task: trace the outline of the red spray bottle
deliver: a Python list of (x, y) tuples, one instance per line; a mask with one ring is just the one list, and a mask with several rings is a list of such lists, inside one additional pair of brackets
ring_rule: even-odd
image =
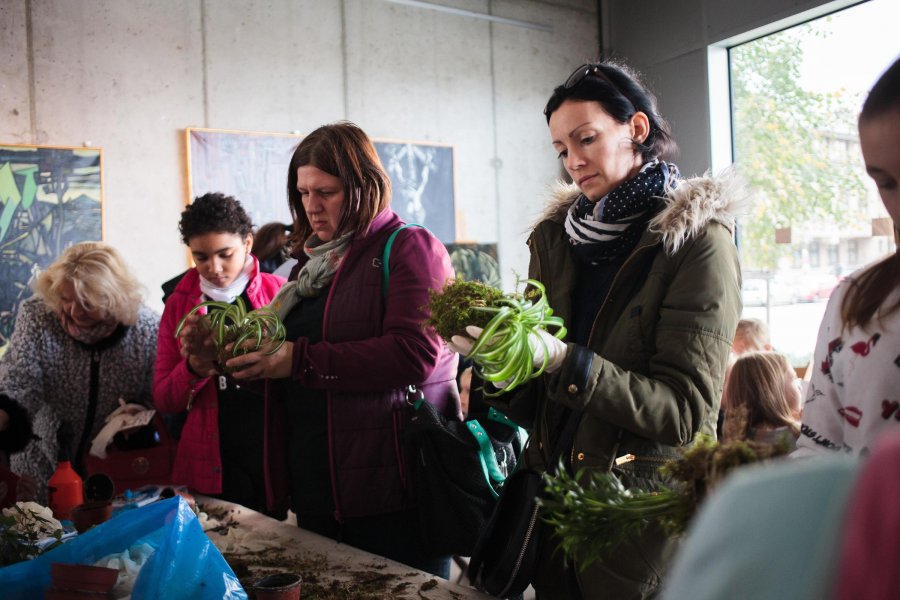
[(75, 471), (72, 466), (69, 455), (69, 444), (72, 436), (66, 434), (65, 428), (61, 428), (58, 437), (58, 464), (56, 470), (48, 482), (49, 505), (56, 519), (63, 520), (70, 519), (72, 509), (83, 503), (83, 483), (81, 478)]

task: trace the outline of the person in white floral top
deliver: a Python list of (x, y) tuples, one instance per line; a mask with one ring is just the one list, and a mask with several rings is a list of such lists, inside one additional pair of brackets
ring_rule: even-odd
[[(829, 451), (838, 451), (865, 456), (883, 430), (900, 427), (900, 253), (895, 251), (888, 257), (855, 273), (841, 283), (830, 298), (820, 329), (814, 356), (814, 370), (805, 400), (800, 437), (795, 456), (811, 455)], [(859, 119), (860, 143), (867, 171), (877, 185), (880, 196), (895, 226), (895, 237), (900, 223), (900, 58), (882, 76), (869, 93)]]

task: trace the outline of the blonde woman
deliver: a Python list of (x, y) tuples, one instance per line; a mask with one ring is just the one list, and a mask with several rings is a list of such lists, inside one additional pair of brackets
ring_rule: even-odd
[(725, 423), (725, 439), (748, 439), (772, 443), (784, 441), (793, 448), (799, 435), (800, 403), (800, 381), (786, 357), (778, 352), (754, 351), (739, 356), (732, 367), (726, 390), (727, 401)]
[(30, 442), (24, 451), (12, 456), (12, 471), (36, 478), (39, 487), (38, 501), (46, 502), (46, 484), (55, 468), (60, 448), (57, 441), (62, 439), (75, 468), (83, 472), (82, 458), (91, 440), (100, 430), (106, 416), (118, 407), (120, 398), (129, 403), (151, 404), (151, 389), (159, 316), (142, 303), (142, 288), (117, 250), (102, 242), (83, 242), (69, 248), (37, 278), (33, 286), (35, 295), (20, 305), (8, 351), (0, 363), (0, 391), (24, 406), (32, 418), (37, 439)]

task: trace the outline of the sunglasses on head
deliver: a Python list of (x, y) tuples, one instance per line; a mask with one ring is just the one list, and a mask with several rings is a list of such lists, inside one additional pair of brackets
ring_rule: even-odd
[(566, 80), (563, 88), (570, 89), (577, 86), (588, 76), (593, 76), (611, 85), (615, 89), (619, 89), (602, 70), (600, 64), (594, 63), (588, 63), (577, 68)]

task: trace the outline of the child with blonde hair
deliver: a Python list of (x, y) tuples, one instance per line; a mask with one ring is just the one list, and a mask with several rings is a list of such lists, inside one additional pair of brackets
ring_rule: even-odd
[(800, 433), (801, 399), (799, 381), (793, 368), (783, 354), (767, 351), (755, 351), (746, 353), (737, 358), (732, 368), (726, 390), (727, 401), (724, 434), (726, 441), (733, 439), (751, 439), (757, 441), (773, 443), (785, 441), (793, 448)]
[(732, 345), (732, 349), (735, 356), (739, 356), (750, 351), (771, 351), (772, 348), (768, 326), (762, 320), (754, 318), (743, 318), (739, 320)]

